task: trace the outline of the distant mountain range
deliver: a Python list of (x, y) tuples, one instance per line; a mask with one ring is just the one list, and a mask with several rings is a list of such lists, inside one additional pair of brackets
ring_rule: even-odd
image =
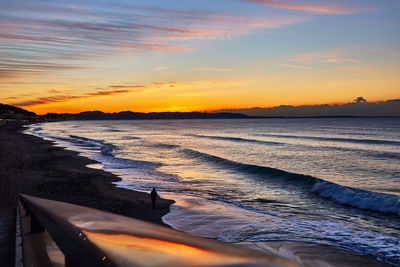
[(31, 112), (21, 108), (10, 105), (0, 103), (0, 116), (7, 116), (11, 114), (21, 114), (22, 116), (31, 117), (38, 116), (33, 112)]
[(47, 122), (63, 120), (66, 118), (58, 114), (54, 113), (49, 113), (45, 115), (37, 115), (36, 113), (17, 107), (10, 105), (0, 103), (0, 125), (8, 124), (9, 125), (18, 125), (35, 123), (40, 122)]
[(4, 104), (0, 104), (0, 124), (26, 124), (40, 122), (45, 122), (67, 120), (136, 120), (159, 119), (223, 119), (246, 118), (250, 118), (249, 116), (236, 113), (223, 113), (225, 112), (217, 113), (195, 112), (170, 112), (148, 113), (141, 113), (129, 111), (125, 111), (116, 113), (106, 113), (99, 111), (90, 111), (73, 114), (67, 113), (61, 114), (53, 113), (49, 113), (45, 115), (39, 115), (21, 108)]
[(106, 113), (99, 111), (88, 111), (75, 114), (67, 113), (61, 114), (53, 113), (49, 113), (45, 115), (39, 115), (21, 108), (4, 104), (0, 104), (0, 124), (25, 124), (39, 122), (45, 122), (67, 120), (138, 120), (161, 119), (233, 119), (256, 118), (276, 118), (323, 117), (400, 117), (400, 99), (391, 100), (376, 102), (367, 102), (363, 97), (357, 97), (354, 102), (338, 105), (308, 105), (296, 106), (282, 105), (277, 107), (267, 108), (231, 109), (218, 110), (213, 112), (167, 112), (143, 113), (128, 111), (124, 111), (116, 113)]
[(223, 112), (219, 113), (192, 112), (170, 112), (148, 113), (141, 113), (129, 111), (124, 111), (116, 113), (106, 113), (99, 111), (88, 111), (75, 114), (68, 114), (70, 113), (61, 114), (65, 119), (70, 120), (135, 120), (158, 119), (222, 119), (245, 118), (249, 118), (249, 116), (237, 113), (227, 113)]
[(284, 105), (268, 108), (261, 108), (257, 107), (246, 109), (225, 109), (214, 111), (217, 113), (222, 112), (243, 114), (254, 117), (400, 117), (400, 99), (396, 99), (376, 102), (368, 102), (362, 97), (358, 97), (351, 103), (331, 105), (326, 104), (322, 105), (308, 105), (296, 106)]

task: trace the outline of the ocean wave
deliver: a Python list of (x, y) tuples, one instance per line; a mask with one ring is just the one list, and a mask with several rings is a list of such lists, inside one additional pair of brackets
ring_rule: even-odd
[(62, 141), (68, 143), (70, 143), (81, 146), (97, 150), (99, 150), (102, 155), (108, 156), (112, 156), (112, 153), (117, 147), (102, 140), (100, 140), (92, 139), (80, 136), (73, 135), (69, 135), (68, 137), (49, 135), (51, 134), (48, 134), (44, 133), (39, 135), (42, 137), (47, 138), (51, 140), (58, 141)]
[(156, 144), (151, 144), (152, 147), (154, 147), (166, 149), (176, 149), (181, 147), (178, 145), (169, 144), (159, 143), (154, 143)]
[(112, 153), (115, 147), (116, 146), (110, 145), (105, 145), (101, 147), (101, 154), (104, 155), (108, 156), (112, 156)]
[(51, 136), (46, 136), (52, 139), (62, 141), (76, 145), (97, 150), (101, 150), (101, 148), (105, 145), (106, 145), (104, 141), (100, 140), (96, 140), (83, 137), (80, 136), (70, 135), (67, 137), (57, 136), (53, 136), (49, 135)]
[(110, 128), (108, 129), (106, 129), (105, 132), (122, 132), (122, 130)]
[(103, 163), (105, 167), (105, 169), (117, 170), (130, 169), (135, 169), (136, 172), (153, 172), (162, 165), (161, 163), (144, 161), (127, 159), (113, 156), (108, 156), (104, 157), (100, 156), (101, 157), (94, 157), (93, 159)]
[(285, 178), (285, 180), (291, 180), (295, 182), (299, 182), (302, 184), (309, 184), (314, 185), (317, 179), (311, 176), (300, 174), (296, 174), (284, 171), (279, 169), (256, 165), (248, 164), (237, 162), (227, 159), (216, 156), (190, 149), (183, 149), (182, 151), (194, 158), (197, 158), (220, 165), (222, 165), (227, 168), (230, 169), (243, 172), (263, 175), (263, 177), (280, 178)]
[(313, 186), (312, 191), (318, 193), (321, 197), (329, 198), (341, 204), (345, 204), (362, 209), (369, 210), (384, 212), (397, 213), (400, 217), (400, 197), (393, 195), (369, 191), (360, 189), (352, 188), (348, 187), (325, 181), (319, 181)]
[(257, 134), (257, 136), (276, 137), (280, 138), (297, 139), (309, 140), (324, 141), (342, 142), (351, 143), (367, 144), (374, 145), (396, 145), (396, 146), (400, 145), (400, 141), (394, 140), (369, 139), (360, 139), (348, 138), (328, 137), (306, 136), (287, 135), (271, 134)]
[(140, 137), (132, 136), (122, 136), (121, 139), (124, 140), (137, 140), (142, 139)]
[(33, 132), (38, 132), (42, 130), (42, 127), (33, 127), (35, 128), (31, 128), (29, 129)]
[(74, 135), (69, 135), (70, 139), (69, 141), (73, 143), (78, 143), (84, 146), (94, 147), (100, 150), (100, 153), (105, 156), (113, 156), (114, 149), (118, 148), (114, 145), (106, 142), (102, 140), (98, 140)]
[(105, 141), (99, 140), (97, 140), (84, 137), (80, 136), (73, 135), (69, 135), (70, 138), (84, 141), (93, 142), (97, 142), (95, 143), (99, 142), (101, 143)]
[[(261, 247), (263, 242), (276, 241), (282, 241), (303, 242), (324, 245), (332, 245), (347, 248), (360, 254), (370, 254), (383, 261), (396, 264), (400, 258), (396, 248), (399, 241), (397, 238), (370, 231), (360, 231), (343, 224), (322, 219), (320, 220), (312, 220), (301, 218), (280, 216), (279, 214), (269, 211), (261, 213), (255, 212), (251, 209), (244, 209), (234, 204), (214, 201), (211, 202), (200, 199), (181, 199), (178, 203), (170, 207), (171, 212), (166, 215), (162, 218), (163, 222), (178, 230), (188, 232), (193, 234), (217, 239), (224, 242), (253, 242)], [(282, 232), (287, 233), (282, 239)]]
[(257, 199), (253, 199), (245, 201), (243, 202), (253, 203), (251, 202), (262, 203), (277, 203), (281, 204), (280, 203), (286, 204), (288, 203), (284, 203), (280, 201), (270, 199), (260, 198), (255, 198)]
[[(85, 147), (87, 149), (93, 149), (100, 152), (99, 156), (95, 156), (93, 159), (103, 163), (107, 168), (116, 169), (129, 169), (133, 168), (138, 169), (146, 169), (153, 170), (161, 166), (161, 164), (152, 162), (132, 160), (116, 157), (113, 153), (118, 147), (112, 144), (108, 143), (103, 140), (93, 139), (81, 136), (73, 135), (68, 135), (68, 137), (52, 135), (45, 133), (39, 133), (41, 134), (34, 133), (34, 134), (44, 138), (49, 139), (53, 141), (59, 141)], [(134, 139), (141, 139), (138, 137), (131, 137)]]
[(218, 140), (232, 141), (241, 142), (254, 143), (270, 145), (284, 145), (284, 143), (279, 142), (267, 141), (251, 139), (236, 137), (220, 136), (216, 136), (202, 135), (190, 134), (192, 135), (187, 135), (189, 136), (201, 138), (204, 138)]
[(280, 180), (284, 182), (288, 182), (304, 188), (311, 192), (316, 193), (322, 197), (330, 199), (338, 203), (348, 205), (362, 209), (389, 213), (394, 213), (400, 216), (400, 197), (395, 195), (381, 193), (348, 187), (330, 182), (322, 179), (307, 175), (288, 172), (279, 169), (249, 164), (240, 163), (227, 159), (190, 149), (182, 149), (185, 153), (192, 157), (198, 158), (215, 164), (222, 165), (227, 168), (238, 171), (260, 175), (264, 178)]
[[(400, 153), (392, 152), (386, 152), (374, 151), (359, 149), (343, 147), (329, 146), (317, 146), (312, 149), (324, 150), (322, 151), (329, 150), (336, 151), (353, 152), (362, 153), (369, 157), (377, 158), (400, 159)], [(260, 140), (243, 138), (235, 137), (219, 136), (215, 136), (201, 135), (192, 134), (188, 136), (218, 140), (223, 140), (227, 141), (240, 142), (254, 143), (266, 145), (289, 145), (286, 143)], [(290, 138), (295, 138), (302, 139), (300, 138), (308, 139), (315, 138), (313, 137), (304, 137), (281, 135), (268, 135), (262, 134), (262, 136), (272, 136)], [(296, 144), (295, 146), (300, 147), (308, 147), (308, 145), (304, 145)], [(330, 139), (337, 139), (344, 140), (343, 138), (329, 138)], [(379, 140), (385, 142), (396, 142), (394, 141), (389, 141)], [(327, 140), (328, 138), (321, 138), (322, 139)], [(355, 139), (347, 139), (352, 140), (358, 141)], [(369, 139), (364, 139), (367, 140), (373, 141)]]

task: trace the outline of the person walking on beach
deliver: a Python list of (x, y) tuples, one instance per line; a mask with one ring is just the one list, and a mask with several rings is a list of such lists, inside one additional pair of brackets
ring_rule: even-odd
[(153, 188), (150, 194), (151, 199), (152, 203), (152, 208), (155, 209), (156, 207), (155, 205), (158, 194), (155, 188), (153, 186)]

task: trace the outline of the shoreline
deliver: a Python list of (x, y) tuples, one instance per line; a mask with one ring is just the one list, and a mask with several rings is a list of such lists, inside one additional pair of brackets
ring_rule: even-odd
[(16, 201), (18, 193), (22, 193), (43, 198), (71, 203), (110, 212), (161, 225), (165, 225), (162, 221), (162, 216), (169, 212), (169, 207), (174, 201), (161, 198), (157, 200), (157, 208), (153, 210), (149, 194), (117, 187), (112, 183), (121, 180), (118, 176), (102, 170), (89, 168), (87, 165), (99, 162), (81, 156), (76, 152), (54, 146), (54, 143), (35, 136), (22, 133), (24, 128), (19, 126), (12, 126), (8, 127), (0, 127), (0, 215), (0, 263), (4, 266), (13, 266), (14, 262), (15, 236), (15, 221)]
[[(20, 127), (0, 128), (0, 175), (3, 181), (0, 180), (0, 205), (0, 214), (6, 214), (0, 218), (0, 262), (7, 266), (13, 265), (14, 257), (15, 219), (16, 193), (19, 192), (36, 196), (80, 205), (98, 209), (162, 225), (167, 225), (162, 222), (162, 217), (169, 212), (169, 206), (175, 202), (173, 200), (159, 199), (158, 209), (152, 210), (149, 194), (117, 187), (113, 182), (120, 181), (119, 177), (111, 173), (98, 169), (93, 169), (86, 166), (98, 162), (82, 156), (77, 152), (54, 146), (54, 143), (32, 135), (22, 133), (24, 128)], [(306, 266), (363, 266), (367, 264), (375, 266), (394, 266), (379, 261), (371, 256), (358, 254), (350, 250), (332, 246), (327, 246), (302, 242), (278, 241), (263, 242), (262, 249), (265, 253), (283, 256)], [(261, 249), (254, 244), (246, 242), (240, 245)], [(5, 181), (9, 183), (8, 190), (5, 194), (4, 185)]]

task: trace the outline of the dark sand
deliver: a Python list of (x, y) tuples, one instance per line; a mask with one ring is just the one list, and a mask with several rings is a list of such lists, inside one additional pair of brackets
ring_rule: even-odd
[(23, 134), (21, 127), (1, 127), (0, 128), (0, 266), (14, 266), (16, 200), (18, 193), (22, 193), (44, 198), (72, 203), (119, 214), (163, 225), (161, 218), (169, 211), (169, 206), (174, 202), (170, 200), (158, 199), (157, 208), (153, 211), (149, 194), (115, 187), (112, 183), (121, 179), (116, 176), (101, 170), (87, 168), (86, 165), (96, 163), (89, 159), (80, 156), (75, 152), (66, 150), (52, 145), (53, 143), (37, 137)]

